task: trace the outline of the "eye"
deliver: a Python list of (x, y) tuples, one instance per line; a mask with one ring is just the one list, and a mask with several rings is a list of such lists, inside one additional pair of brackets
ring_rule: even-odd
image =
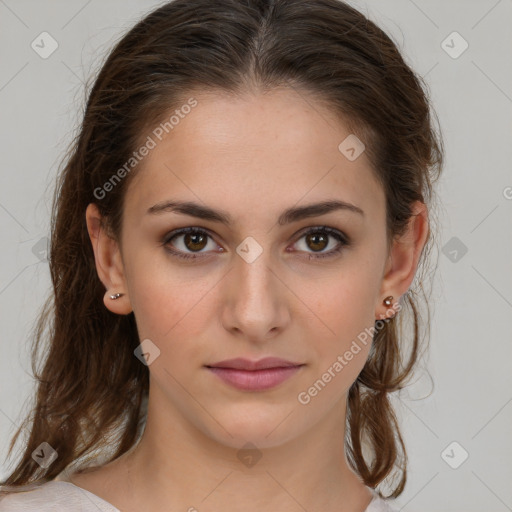
[[(211, 238), (210, 234), (203, 229), (191, 227), (187, 227), (174, 231), (165, 237), (162, 245), (174, 256), (185, 259), (196, 259), (204, 256), (197, 256), (193, 253), (199, 253), (208, 247), (208, 239)], [(170, 244), (174, 239), (181, 240), (181, 242)], [(212, 247), (209, 249), (214, 249), (217, 247), (214, 242)], [(173, 249), (172, 246), (178, 246), (177, 250)], [(219, 248), (220, 252), (221, 252), (225, 249)], [(192, 253), (187, 253), (187, 251), (192, 251)]]
[[(325, 226), (319, 226), (308, 229), (305, 233), (303, 233), (299, 240), (305, 239), (304, 245), (306, 248), (306, 253), (308, 248), (313, 249), (313, 253), (308, 254), (308, 259), (313, 259), (333, 257), (340, 253), (344, 247), (350, 246), (349, 238), (341, 232), (332, 228)], [(325, 248), (329, 246), (329, 238), (337, 240), (338, 244), (334, 244), (334, 248), (328, 251), (322, 252)]]
[[(170, 233), (164, 237), (162, 244), (171, 255), (187, 260), (201, 258), (207, 256), (200, 253), (217, 249), (220, 253), (225, 250), (213, 242), (212, 247), (208, 248), (209, 239), (213, 240), (211, 236), (206, 230), (195, 227), (188, 227), (179, 229)], [(305, 239), (305, 253), (309, 247), (313, 249), (313, 253), (308, 254), (308, 259), (318, 259), (322, 258), (333, 257), (340, 253), (343, 248), (350, 245), (349, 238), (341, 232), (335, 229), (325, 226), (319, 226), (307, 229), (301, 236), (298, 241)], [(323, 252), (325, 248), (329, 246), (329, 239), (337, 240), (338, 243), (331, 250)]]

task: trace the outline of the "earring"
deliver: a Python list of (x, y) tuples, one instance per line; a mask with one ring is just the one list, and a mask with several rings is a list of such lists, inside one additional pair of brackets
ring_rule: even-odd
[(123, 293), (117, 293), (113, 295), (110, 295), (110, 299), (115, 300), (124, 295)]
[(392, 302), (393, 296), (388, 296), (383, 300), (383, 304), (387, 306), (391, 306), (392, 304)]

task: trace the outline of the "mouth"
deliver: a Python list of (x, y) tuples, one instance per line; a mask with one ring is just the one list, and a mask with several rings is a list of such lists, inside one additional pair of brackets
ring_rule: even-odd
[(207, 369), (220, 378), (226, 383), (241, 390), (252, 391), (259, 391), (269, 389), (275, 387), (297, 373), (305, 364), (290, 361), (279, 358), (272, 358), (268, 357), (255, 362), (248, 359), (240, 358), (222, 361), (211, 365), (206, 365)]

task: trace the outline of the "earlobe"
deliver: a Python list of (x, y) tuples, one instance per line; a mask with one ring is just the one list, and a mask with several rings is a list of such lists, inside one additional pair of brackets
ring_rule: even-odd
[[(110, 291), (108, 289), (104, 295), (104, 303), (107, 308), (108, 309), (116, 314), (125, 315), (129, 314), (132, 310), (131, 305), (128, 298), (126, 294), (118, 292), (117, 293), (113, 293)], [(122, 296), (124, 299), (118, 301)]]
[[(407, 292), (414, 278), (422, 251), (427, 240), (429, 228), (428, 221), (428, 212), (425, 204), (418, 200), (413, 206), (413, 212), (406, 231), (402, 236), (394, 240), (392, 244), (386, 265), (386, 269), (382, 281), (379, 297), (391, 295), (399, 297)], [(391, 316), (381, 312), (382, 306), (378, 303), (378, 310), (375, 315), (380, 318)]]
[[(132, 311), (131, 305), (126, 291), (127, 287), (126, 284), (122, 259), (118, 244), (114, 239), (109, 236), (102, 225), (101, 216), (97, 207), (94, 203), (90, 203), (86, 210), (86, 222), (89, 235), (93, 248), (97, 273), (106, 290), (104, 297), (104, 304), (112, 312), (123, 315), (128, 314)], [(116, 300), (109, 298), (118, 293), (122, 294)]]

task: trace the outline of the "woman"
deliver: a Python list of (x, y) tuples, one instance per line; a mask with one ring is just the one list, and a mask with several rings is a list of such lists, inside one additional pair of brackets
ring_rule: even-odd
[[(386, 498), (397, 498), (405, 487), (407, 457), (388, 394), (403, 387), (419, 356), (418, 298), (412, 285), (431, 244), (430, 209), (434, 183), (442, 168), (442, 141), (432, 128), (429, 103), (419, 77), (410, 69), (389, 37), (357, 10), (338, 0), (256, 0), (234, 1), (174, 0), (151, 12), (118, 42), (103, 66), (90, 93), (81, 129), (56, 188), (50, 258), (54, 295), (45, 306), (36, 335), (36, 346), (44, 339), (44, 326), (52, 326), (30, 426), (31, 434), (18, 465), (4, 483), (0, 510), (103, 510), (120, 511), (201, 510), (372, 512), (393, 510)], [(382, 482), (392, 486), (388, 497), (375, 489)], [(401, 319), (412, 319), (413, 333), (408, 335)]]

